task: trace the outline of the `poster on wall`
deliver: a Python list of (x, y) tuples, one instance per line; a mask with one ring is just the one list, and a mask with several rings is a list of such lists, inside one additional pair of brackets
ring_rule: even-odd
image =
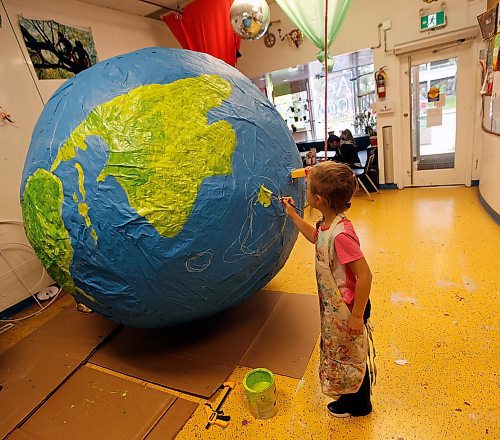
[(73, 76), (98, 62), (95, 46), (90, 28), (85, 29), (75, 28), (50, 20), (38, 20), (19, 17), (19, 24), (24, 41), (36, 72), (38, 79), (66, 79)]
[(428, 108), (427, 111), (427, 127), (441, 126), (442, 124), (442, 108), (438, 107), (434, 108)]
[(489, 39), (495, 35), (497, 29), (498, 9), (498, 4), (493, 7), (489, 9), (485, 12), (477, 16), (477, 18), (480, 28), (483, 40)]
[(428, 98), (428, 102), (438, 102), (440, 99), (440, 91), (438, 87), (433, 86), (433, 87), (430, 88), (427, 93)]

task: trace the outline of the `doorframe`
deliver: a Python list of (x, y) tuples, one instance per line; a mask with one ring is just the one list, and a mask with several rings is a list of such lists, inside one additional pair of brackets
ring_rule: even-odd
[[(401, 188), (419, 186), (412, 182), (413, 163), (412, 154), (411, 122), (412, 118), (410, 98), (411, 94), (411, 79), (410, 65), (413, 59), (441, 59), (455, 57), (460, 57), (459, 63), (463, 63), (462, 73), (460, 81), (464, 83), (463, 88), (463, 103), (460, 110), (465, 116), (460, 120), (467, 121), (462, 142), (464, 142), (463, 151), (464, 168), (463, 179), (458, 185), (471, 186), (474, 149), (473, 145), (475, 121), (475, 95), (477, 76), (475, 69), (476, 64), (472, 63), (473, 57), (473, 49), (476, 45), (474, 40), (468, 40), (460, 45), (456, 44), (447, 48), (428, 47), (417, 51), (410, 52), (399, 58), (400, 74), (401, 111), (400, 120), (402, 147), (400, 151)], [(439, 51), (434, 54), (434, 50)], [(458, 132), (456, 140), (458, 142)]]

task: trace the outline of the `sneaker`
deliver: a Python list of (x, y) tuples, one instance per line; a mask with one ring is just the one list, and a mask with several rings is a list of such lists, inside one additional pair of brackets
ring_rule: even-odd
[(359, 408), (361, 407), (356, 408), (345, 399), (344, 400), (340, 399), (332, 402), (327, 405), (327, 408), (329, 415), (339, 418), (365, 416), (371, 413), (372, 409), (371, 403), (368, 403), (365, 407)]

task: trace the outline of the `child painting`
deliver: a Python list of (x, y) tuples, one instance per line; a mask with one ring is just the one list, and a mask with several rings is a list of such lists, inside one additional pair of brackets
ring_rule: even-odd
[(334, 417), (365, 416), (372, 412), (370, 372), (367, 365), (370, 330), (367, 323), (370, 313), (370, 304), (369, 299), (372, 277), (371, 271), (361, 250), (359, 240), (352, 225), (345, 213), (350, 206), (350, 201), (357, 189), (357, 181), (350, 168), (343, 164), (327, 161), (312, 167), (306, 178), (307, 190), (307, 201), (311, 207), (319, 210), (322, 214), (322, 220), (315, 226), (307, 222), (295, 211), (293, 198), (282, 197), (282, 201), (287, 214), (307, 240), (316, 244), (316, 271), (321, 317), (320, 366), (319, 373), (323, 394), (336, 399), (327, 405), (327, 412)]

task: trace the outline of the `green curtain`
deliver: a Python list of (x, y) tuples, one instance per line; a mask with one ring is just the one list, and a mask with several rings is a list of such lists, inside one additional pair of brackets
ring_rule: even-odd
[[(315, 46), (319, 48), (318, 58), (322, 63), (324, 60), (325, 38), (325, 0), (275, 0), (288, 17), (312, 42)], [(328, 0), (328, 22), (327, 48), (329, 49), (337, 34), (341, 26), (350, 6), (351, 0)]]
[[(327, 35), (325, 33), (326, 0), (275, 0), (292, 22), (311, 40), (314, 45), (320, 49), (317, 55), (317, 59), (324, 64), (326, 76), (325, 79), (325, 125), (324, 123), (325, 161), (327, 158), (327, 144), (328, 132), (327, 127), (328, 113), (326, 104), (328, 101), (328, 88), (326, 86), (328, 75), (333, 69), (333, 58), (329, 53), (329, 49), (337, 34), (341, 26), (350, 6), (351, 0), (328, 0)], [(326, 40), (327, 60), (325, 60), (325, 42)]]

